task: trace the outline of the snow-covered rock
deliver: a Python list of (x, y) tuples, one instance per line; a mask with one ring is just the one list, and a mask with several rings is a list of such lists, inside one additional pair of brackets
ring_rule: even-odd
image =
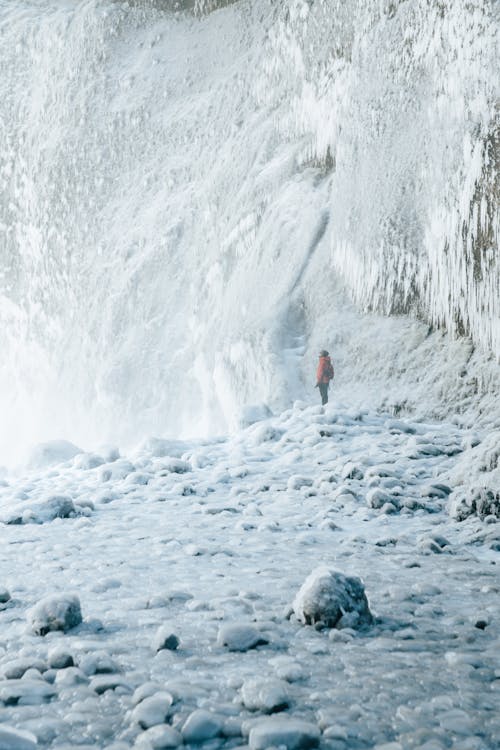
[(91, 679), (89, 685), (90, 689), (95, 691), (99, 696), (108, 691), (120, 689), (126, 692), (132, 692), (131, 686), (121, 675), (113, 674), (104, 674), (95, 676)]
[(86, 471), (94, 469), (106, 463), (105, 459), (99, 455), (94, 453), (83, 453), (76, 456), (74, 460), (74, 468), (84, 470)]
[(55, 594), (44, 598), (37, 603), (31, 610), (29, 614), (29, 620), (32, 631), (38, 635), (45, 635), (49, 632), (59, 630), (65, 632), (79, 625), (82, 621), (81, 609), (79, 599), (76, 595), (70, 594), (63, 595), (59, 594)]
[(217, 639), (218, 645), (227, 647), (231, 651), (239, 651), (243, 652), (261, 645), (266, 645), (269, 641), (258, 629), (251, 625), (243, 624), (228, 624), (220, 627)]
[(179, 646), (180, 640), (170, 625), (163, 625), (157, 631), (153, 640), (153, 647), (155, 651), (166, 650), (176, 650)]
[(209, 711), (201, 709), (197, 709), (189, 715), (181, 730), (182, 736), (185, 742), (191, 744), (201, 743), (214, 738), (222, 734), (223, 726), (223, 720), (215, 714)]
[(311, 487), (313, 484), (313, 480), (310, 478), (298, 475), (293, 475), (288, 478), (287, 485), (288, 490), (298, 490), (304, 487)]
[(159, 724), (148, 729), (137, 737), (135, 743), (135, 747), (139, 750), (166, 750), (169, 748), (175, 748), (182, 744), (183, 740), (182, 735), (174, 728), (166, 724)]
[(132, 704), (135, 706), (147, 698), (159, 692), (161, 692), (161, 688), (159, 684), (151, 681), (149, 681), (137, 687), (133, 694), (132, 699)]
[(42, 679), (30, 679), (23, 678), (0, 681), (0, 701), (7, 705), (14, 705), (20, 701), (26, 704), (35, 705), (39, 705), (45, 703), (57, 694), (57, 689)]
[(139, 724), (143, 729), (148, 729), (156, 725), (164, 724), (168, 718), (173, 701), (172, 695), (165, 691), (160, 691), (142, 700), (137, 704), (132, 713), (132, 717), (135, 723)]
[(324, 566), (320, 566), (311, 573), (302, 586), (295, 598), (293, 605), (293, 610), (298, 620), (305, 624), (321, 623), (330, 628), (359, 628), (371, 624), (372, 618), (362, 581), (357, 577), (348, 577), (339, 572)]
[(33, 523), (41, 524), (50, 522), (57, 518), (71, 518), (77, 516), (80, 512), (69, 497), (56, 495), (48, 497), (36, 502), (25, 500), (7, 511), (0, 516), (0, 521), (8, 525), (13, 525)]
[(477, 516), (482, 519), (484, 519), (489, 516), (494, 516), (500, 519), (500, 489), (489, 487), (459, 487), (450, 495), (449, 506), (449, 511), (451, 516), (458, 521), (462, 521), (471, 516)]
[(47, 663), (40, 659), (33, 657), (22, 657), (6, 662), (8, 663), (3, 664), (0, 670), (3, 677), (7, 679), (20, 679), (31, 669), (37, 669), (40, 673), (47, 670)]
[(35, 750), (38, 744), (35, 736), (30, 732), (24, 731), (4, 724), (0, 724), (0, 750)]
[(141, 451), (154, 457), (167, 457), (167, 456), (179, 458), (185, 453), (187, 445), (183, 441), (153, 437), (150, 437), (145, 440), (140, 447)]
[(71, 687), (81, 685), (86, 685), (89, 683), (89, 679), (82, 670), (76, 667), (68, 667), (57, 671), (54, 682), (55, 685), (61, 688)]
[(119, 664), (105, 651), (96, 651), (82, 655), (78, 662), (79, 667), (85, 674), (89, 676), (97, 674), (114, 674), (121, 671)]
[(284, 715), (263, 720), (255, 724), (250, 731), (249, 738), (249, 747), (253, 750), (264, 750), (271, 747), (284, 747), (288, 750), (305, 750), (309, 748), (318, 746), (320, 739), (320, 731), (316, 725)]
[(64, 649), (57, 647), (48, 652), (48, 663), (51, 668), (56, 669), (62, 669), (74, 666), (74, 660), (72, 655)]
[(254, 711), (261, 711), (265, 713), (272, 713), (284, 710), (289, 706), (290, 701), (286, 683), (281, 680), (273, 679), (258, 679), (249, 679), (244, 682), (241, 689), (242, 703), (248, 709)]
[(64, 440), (53, 440), (36, 445), (32, 450), (27, 464), (31, 468), (38, 468), (38, 469), (55, 465), (69, 461), (82, 452), (80, 448), (68, 441)]
[(377, 488), (373, 488), (367, 492), (366, 497), (367, 506), (374, 509), (383, 510), (386, 505), (392, 505), (395, 511), (400, 509), (400, 502), (399, 498), (392, 494), (388, 493), (381, 489)]

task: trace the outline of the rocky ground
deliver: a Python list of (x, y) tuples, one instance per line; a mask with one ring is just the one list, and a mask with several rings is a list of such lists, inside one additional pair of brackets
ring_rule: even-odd
[[(256, 422), (229, 439), (189, 442), (152, 439), (126, 458), (112, 448), (90, 455), (62, 442), (39, 447), (30, 470), (4, 479), (0, 497), (0, 748), (107, 748), (115, 750), (204, 746), (203, 750), (284, 746), (290, 750), (318, 746), (331, 750), (361, 749), (492, 750), (500, 745), (499, 566), (500, 528), (493, 515), (458, 522), (450, 516), (457, 465), (464, 451), (483, 439), (451, 424), (427, 424), (374, 413), (350, 411), (340, 404), (313, 408), (299, 403), (282, 415)], [(347, 588), (359, 602), (366, 592), (368, 610), (351, 608)], [(317, 608), (317, 617), (305, 614), (306, 604)], [(336, 615), (337, 594), (344, 603)]]

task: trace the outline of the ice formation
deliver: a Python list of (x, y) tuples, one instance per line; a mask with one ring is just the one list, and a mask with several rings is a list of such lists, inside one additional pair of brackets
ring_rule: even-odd
[[(498, 220), (494, 202), (498, 183), (498, 89), (495, 3), (484, 0), (412, 0), (404, 3), (333, 0), (145, 2), (41, 3), (1, 3), (0, 160), (0, 341), (3, 363), (0, 375), (2, 461), (13, 460), (29, 442), (65, 437), (92, 449), (107, 439), (130, 446), (146, 435), (212, 434), (238, 424), (244, 406), (262, 403), (276, 412), (309, 392), (317, 347), (328, 345), (339, 363), (336, 387), (354, 398), (431, 415), (470, 410), (470, 402), (485, 396), (487, 414), (498, 385), (498, 368), (487, 356), (500, 354)], [(406, 313), (473, 341), (453, 344), (440, 334), (409, 320), (381, 316)], [(364, 317), (348, 300), (382, 315)]]

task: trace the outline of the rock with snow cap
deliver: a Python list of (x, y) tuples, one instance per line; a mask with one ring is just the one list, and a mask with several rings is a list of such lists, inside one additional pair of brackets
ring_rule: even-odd
[(47, 670), (47, 663), (40, 659), (27, 657), (22, 657), (9, 661), (1, 666), (0, 671), (3, 677), (7, 679), (20, 679), (31, 669), (37, 669), (40, 673)]
[(60, 648), (54, 648), (49, 652), (48, 657), (48, 663), (51, 668), (56, 669), (62, 669), (74, 666), (73, 656), (68, 652), (64, 649)]
[(35, 634), (43, 636), (52, 631), (61, 631), (65, 632), (79, 625), (82, 621), (80, 602), (78, 597), (73, 594), (56, 594), (45, 597), (34, 606), (30, 612), (29, 617), (31, 628)]
[(358, 577), (348, 577), (341, 573), (325, 566), (320, 566), (312, 572), (306, 580), (297, 594), (293, 603), (293, 609), (296, 617), (301, 623), (311, 625), (320, 623), (329, 628), (360, 628), (371, 624), (373, 620), (368, 604), (363, 583)]
[(183, 738), (186, 743), (193, 744), (201, 743), (213, 739), (222, 734), (224, 723), (222, 718), (209, 711), (201, 709), (197, 709), (189, 715), (184, 724), (181, 731)]
[(227, 648), (231, 651), (239, 651), (244, 652), (261, 645), (265, 645), (270, 641), (258, 629), (251, 625), (243, 624), (228, 624), (220, 627), (217, 640), (218, 644)]
[(166, 750), (170, 748), (176, 748), (183, 743), (182, 735), (176, 729), (166, 724), (159, 724), (148, 729), (137, 737), (134, 746), (139, 750)]
[(13, 679), (0, 682), (0, 701), (7, 705), (14, 705), (19, 702), (28, 703), (31, 705), (38, 705), (47, 702), (57, 693), (57, 689), (42, 679), (22, 679)]
[(173, 701), (172, 695), (165, 691), (160, 691), (143, 699), (137, 704), (132, 713), (132, 717), (135, 723), (139, 724), (143, 729), (148, 729), (156, 725), (164, 724), (168, 718)]
[(248, 709), (254, 711), (261, 711), (264, 713), (274, 713), (284, 710), (289, 707), (290, 700), (286, 683), (278, 679), (258, 679), (249, 679), (244, 682), (241, 689), (241, 693), (243, 705)]
[(180, 641), (178, 637), (171, 626), (167, 625), (163, 625), (157, 631), (153, 640), (153, 647), (155, 651), (166, 650), (175, 650), (179, 647)]
[(253, 750), (265, 750), (270, 747), (284, 747), (288, 750), (307, 750), (307, 748), (317, 747), (320, 739), (320, 731), (317, 726), (308, 722), (296, 719), (284, 715), (282, 716), (265, 719), (255, 724), (250, 731), (249, 738), (249, 747)]

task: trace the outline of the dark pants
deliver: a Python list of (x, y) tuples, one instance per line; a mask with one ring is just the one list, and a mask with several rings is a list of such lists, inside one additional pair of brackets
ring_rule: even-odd
[(328, 390), (329, 384), (327, 383), (319, 383), (319, 390), (321, 395), (322, 401), (322, 405), (324, 405), (329, 402), (328, 401)]

